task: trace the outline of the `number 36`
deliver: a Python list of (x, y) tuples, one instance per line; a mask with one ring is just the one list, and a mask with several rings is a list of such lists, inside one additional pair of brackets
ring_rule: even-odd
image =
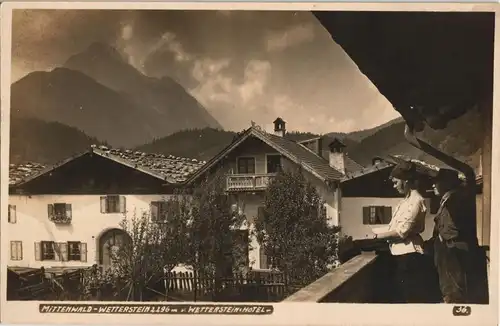
[(467, 316), (471, 314), (471, 307), (469, 306), (454, 306), (453, 309), (453, 315), (456, 316)]

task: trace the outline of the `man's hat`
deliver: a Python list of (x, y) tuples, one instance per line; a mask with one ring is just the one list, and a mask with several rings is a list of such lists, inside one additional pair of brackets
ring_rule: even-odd
[(402, 180), (409, 180), (414, 179), (419, 176), (418, 175), (416, 167), (416, 165), (412, 162), (410, 162), (404, 161), (399, 163), (395, 166), (391, 172), (390, 177), (395, 178)]
[(460, 181), (459, 174), (456, 170), (449, 169), (445, 168), (441, 168), (433, 175), (433, 179), (436, 181), (442, 181), (451, 182), (455, 183)]

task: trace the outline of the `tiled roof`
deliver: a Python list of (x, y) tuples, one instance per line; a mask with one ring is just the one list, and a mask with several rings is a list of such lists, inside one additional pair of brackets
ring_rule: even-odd
[(348, 174), (354, 173), (358, 171), (363, 170), (365, 167), (355, 161), (346, 154), (345, 155), (345, 160), (344, 162), (347, 175)]
[(331, 167), (328, 161), (310, 150), (306, 147), (284, 137), (282, 137), (262, 131), (257, 131), (269, 140), (295, 157), (300, 162), (309, 166), (326, 180), (339, 180), (343, 178), (343, 173)]
[[(345, 152), (344, 168), (345, 168), (347, 174), (356, 172), (363, 169), (365, 167), (355, 161)], [(320, 140), (323, 144), (327, 141), (331, 140), (331, 138), (327, 136), (318, 136), (313, 138), (297, 141), (297, 143), (304, 145), (307, 143), (315, 141), (319, 142)], [(321, 155), (324, 159), (328, 161), (329, 159), (328, 157), (330, 150), (327, 149), (326, 151), (321, 147)], [(342, 143), (338, 138), (334, 138), (337, 143)], [(323, 145), (318, 145), (321, 146)]]
[(167, 155), (155, 153), (148, 153), (137, 151), (108, 148), (104, 146), (93, 148), (93, 152), (97, 154), (114, 160), (115, 161), (129, 165), (132, 164), (136, 168), (143, 170), (144, 172), (148, 172), (165, 180), (170, 180), (175, 183), (182, 183), (192, 174), (205, 164), (207, 162), (183, 157), (178, 157), (171, 155)]
[(14, 185), (43, 174), (54, 169), (87, 153), (92, 152), (103, 157), (110, 159), (118, 163), (126, 165), (163, 180), (173, 183), (182, 183), (192, 174), (204, 165), (207, 162), (193, 159), (168, 155), (110, 148), (103, 146), (98, 147), (93, 145), (89, 151), (77, 155), (49, 167), (36, 163), (11, 164), (9, 170), (9, 184)]
[(345, 176), (341, 172), (331, 167), (326, 159), (318, 155), (308, 148), (292, 140), (272, 134), (266, 132), (259, 127), (252, 125), (253, 126), (237, 134), (233, 142), (215, 156), (200, 170), (190, 177), (188, 182), (192, 182), (226, 156), (230, 152), (236, 148), (246, 139), (251, 136), (256, 137), (272, 147), (285, 157), (302, 166), (307, 171), (313, 174), (324, 181), (340, 180)]
[[(401, 160), (411, 161), (417, 165), (417, 169), (423, 172), (434, 171), (439, 171), (440, 167), (433, 165), (421, 160), (409, 158), (403, 155), (391, 155), (390, 157), (381, 161), (374, 165), (364, 168), (353, 173), (347, 174), (343, 181), (347, 181), (361, 176), (394, 166), (396, 164)], [(476, 184), (482, 184), (483, 180), (483, 175), (476, 175)], [(465, 175), (459, 171), (459, 177), (463, 180), (465, 179)]]
[(344, 182), (372, 173), (389, 168), (394, 166), (394, 164), (390, 162), (385, 161), (381, 161), (376, 164), (360, 169), (351, 173), (348, 173), (342, 181)]
[(45, 166), (39, 163), (31, 162), (28, 162), (20, 164), (9, 164), (9, 184), (12, 185), (18, 183), (27, 178), (35, 175), (45, 169)]

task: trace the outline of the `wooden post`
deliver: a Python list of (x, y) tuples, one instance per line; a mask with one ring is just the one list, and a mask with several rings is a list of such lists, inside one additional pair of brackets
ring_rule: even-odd
[(168, 296), (169, 278), (168, 269), (164, 265), (163, 271), (165, 291), (165, 301), (168, 301)]
[(194, 279), (193, 282), (194, 292), (194, 296), (193, 301), (195, 302), (197, 301), (198, 283), (198, 252), (196, 252), (195, 255), (195, 262), (193, 270), (193, 275)]
[(485, 246), (490, 246), (491, 218), (491, 177), (492, 155), (492, 119), (493, 113), (492, 104), (487, 102), (482, 109), (484, 122), (483, 121), (484, 129), (482, 156), (483, 189), (482, 210), (482, 223), (481, 234), (482, 241), (481, 245)]

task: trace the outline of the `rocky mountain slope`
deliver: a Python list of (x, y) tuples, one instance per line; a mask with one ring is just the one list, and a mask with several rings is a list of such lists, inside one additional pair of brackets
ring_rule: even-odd
[(28, 162), (35, 162), (45, 164), (52, 164), (89, 149), (92, 144), (100, 144), (99, 140), (89, 136), (75, 128), (67, 126), (57, 122), (47, 122), (33, 118), (11, 118), (10, 133), (11, 133), (10, 142), (10, 163), (16, 164)]
[(14, 118), (34, 118), (50, 122), (59, 122), (84, 131), (89, 135), (108, 142), (114, 146), (134, 147), (151, 141), (155, 138), (164, 137), (182, 129), (211, 127), (220, 128), (219, 123), (180, 85), (168, 77), (160, 79), (146, 77), (126, 62), (114, 48), (104, 44), (97, 43), (90, 46), (84, 51), (71, 57), (63, 66), (48, 72), (33, 72), (13, 84), (11, 90), (11, 113)]

